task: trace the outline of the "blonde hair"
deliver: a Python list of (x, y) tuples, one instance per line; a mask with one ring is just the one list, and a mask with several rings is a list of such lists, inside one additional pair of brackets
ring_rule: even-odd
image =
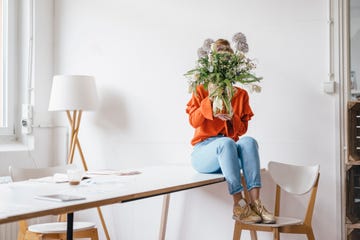
[(232, 49), (228, 40), (224, 39), (219, 39), (215, 41), (214, 44), (216, 51), (221, 52), (221, 51), (225, 52), (234, 53)]

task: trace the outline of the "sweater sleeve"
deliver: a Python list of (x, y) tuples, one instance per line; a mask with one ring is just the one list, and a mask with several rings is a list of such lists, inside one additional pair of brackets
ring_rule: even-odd
[(254, 114), (253, 113), (249, 103), (249, 97), (247, 92), (245, 90), (245, 93), (243, 99), (243, 110), (241, 115), (241, 119), (244, 123), (245, 122), (249, 121)]
[(187, 105), (186, 112), (189, 116), (189, 121), (191, 125), (195, 128), (200, 127), (205, 120), (205, 119), (212, 120), (213, 120), (212, 107), (211, 101), (210, 101), (209, 97), (204, 94), (204, 92), (200, 90), (196, 93), (198, 94), (193, 94), (191, 99), (190, 100)]
[(248, 122), (254, 114), (253, 113), (251, 108), (249, 104), (249, 98), (248, 93), (244, 90), (241, 92), (243, 93), (238, 96), (239, 98), (237, 109), (235, 111), (233, 119), (234, 128), (238, 136), (244, 135), (247, 132), (248, 128)]

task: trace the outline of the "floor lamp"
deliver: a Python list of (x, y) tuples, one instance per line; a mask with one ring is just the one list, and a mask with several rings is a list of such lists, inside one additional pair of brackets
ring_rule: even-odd
[[(97, 97), (95, 81), (94, 77), (82, 75), (56, 75), (53, 79), (49, 105), (49, 111), (66, 111), (67, 116), (71, 128), (71, 132), (69, 150), (67, 164), (73, 164), (75, 150), (78, 149), (79, 154), (85, 171), (89, 170), (88, 169), (84, 155), (79, 141), (78, 136), (82, 114), (83, 111), (95, 111), (97, 104)], [(110, 239), (106, 225), (100, 208), (98, 206), (97, 210), (107, 239)]]

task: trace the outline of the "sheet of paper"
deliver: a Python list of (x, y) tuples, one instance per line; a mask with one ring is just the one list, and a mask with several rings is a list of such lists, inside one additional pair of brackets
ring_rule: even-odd
[(78, 200), (82, 200), (86, 199), (85, 197), (81, 196), (74, 195), (60, 194), (51, 194), (49, 195), (41, 195), (35, 196), (36, 199), (43, 200), (56, 201), (61, 202), (74, 201)]
[(105, 169), (101, 170), (93, 170), (87, 171), (86, 175), (88, 176), (95, 175), (116, 175), (123, 176), (134, 175), (141, 174), (141, 172), (137, 171), (124, 171), (116, 170)]

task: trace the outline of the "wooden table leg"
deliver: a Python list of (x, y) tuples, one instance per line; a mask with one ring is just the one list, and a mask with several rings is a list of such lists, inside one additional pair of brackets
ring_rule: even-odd
[(165, 240), (166, 229), (168, 213), (170, 198), (170, 194), (165, 194), (163, 198), (162, 214), (161, 219), (160, 227), (159, 240)]

